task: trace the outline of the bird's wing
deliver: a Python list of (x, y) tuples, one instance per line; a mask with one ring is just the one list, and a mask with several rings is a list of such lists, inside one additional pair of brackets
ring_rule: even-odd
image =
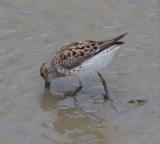
[(124, 42), (117, 42), (127, 34), (122, 34), (124, 35), (121, 35), (112, 39), (105, 41), (96, 41), (88, 40), (80, 42), (75, 42), (67, 45), (61, 48), (61, 50), (57, 53), (56, 58), (56, 59), (62, 67), (67, 69), (71, 69), (82, 64), (84, 61), (93, 56), (115, 44), (119, 45), (123, 43)]

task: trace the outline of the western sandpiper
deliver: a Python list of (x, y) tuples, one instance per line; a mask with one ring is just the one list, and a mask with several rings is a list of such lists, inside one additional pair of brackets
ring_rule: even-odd
[[(81, 76), (82, 75), (86, 75), (94, 71), (97, 71), (105, 66), (111, 61), (114, 56), (116, 52), (124, 42), (120, 41), (119, 40), (123, 38), (127, 33), (125, 33), (109, 40), (104, 41), (100, 41), (88, 40), (76, 42), (68, 44), (60, 49), (55, 55), (54, 57), (50, 58), (47, 62), (43, 63), (40, 69), (40, 74), (43, 78), (45, 81), (45, 87), (48, 88), (50, 87), (50, 81), (56, 78), (61, 77), (72, 75), (77, 75)], [(80, 86), (79, 89), (81, 88)]]

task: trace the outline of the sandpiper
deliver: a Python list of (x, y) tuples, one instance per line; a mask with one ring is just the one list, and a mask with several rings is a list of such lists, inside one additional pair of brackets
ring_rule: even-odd
[(68, 44), (60, 49), (55, 55), (54, 57), (50, 58), (47, 62), (43, 63), (40, 69), (40, 74), (43, 78), (45, 81), (45, 88), (49, 88), (50, 86), (50, 81), (56, 78), (61, 77), (72, 75), (85, 75), (90, 73), (94, 71), (97, 71), (105, 66), (111, 61), (114, 56), (116, 52), (124, 42), (120, 41), (119, 40), (123, 38), (127, 33), (118, 36), (114, 38), (108, 40), (102, 41), (87, 40), (83, 41), (75, 42)]

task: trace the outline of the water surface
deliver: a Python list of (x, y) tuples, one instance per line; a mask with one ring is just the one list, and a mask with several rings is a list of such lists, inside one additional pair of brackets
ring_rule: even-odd
[[(159, 31), (160, 29), (159, 4), (158, 0), (97, 0), (77, 0), (66, 0), (0, 0), (0, 144), (103, 144), (159, 144), (160, 122), (160, 54)], [(72, 89), (76, 83), (76, 80), (67, 78), (54, 81), (52, 92), (44, 91), (44, 83), (39, 74), (40, 65), (50, 56), (54, 55), (57, 50), (65, 44), (72, 41), (88, 39), (104, 40), (126, 32), (130, 34), (124, 39), (126, 43), (119, 51), (111, 64), (101, 71), (107, 82), (109, 89), (110, 95), (114, 101), (114, 105), (118, 112), (117, 114), (109, 102), (104, 102), (102, 98), (103, 88), (97, 75), (91, 75), (90, 77), (83, 79), (84, 89), (77, 95), (77, 104), (72, 97), (63, 99), (63, 88)], [(129, 100), (143, 99), (147, 101), (145, 104), (128, 104)]]

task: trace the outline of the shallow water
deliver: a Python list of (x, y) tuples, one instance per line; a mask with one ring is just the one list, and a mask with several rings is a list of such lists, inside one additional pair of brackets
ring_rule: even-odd
[[(160, 45), (159, 38), (160, 22), (159, 12), (160, 12), (158, 0), (98, 0), (78, 0), (80, 1), (70, 0), (65, 1), (59, 0), (0, 0), (0, 144), (103, 144), (159, 144), (160, 123)], [(66, 78), (54, 81), (51, 92), (44, 91), (44, 83), (39, 74), (39, 67), (48, 57), (52, 55), (62, 46), (68, 42), (79, 40), (90, 39), (104, 40), (125, 32), (129, 33), (125, 39), (126, 43), (120, 50), (110, 65), (105, 68), (101, 71), (107, 81), (110, 95), (114, 101), (114, 105), (119, 113), (117, 113), (110, 102), (104, 102), (102, 98), (103, 88), (97, 75), (93, 75), (83, 79), (84, 89), (77, 95), (77, 102), (71, 97), (63, 98), (63, 93), (64, 89), (72, 89), (77, 83), (75, 79)], [(128, 104), (129, 100), (143, 99), (147, 102), (143, 104)]]

